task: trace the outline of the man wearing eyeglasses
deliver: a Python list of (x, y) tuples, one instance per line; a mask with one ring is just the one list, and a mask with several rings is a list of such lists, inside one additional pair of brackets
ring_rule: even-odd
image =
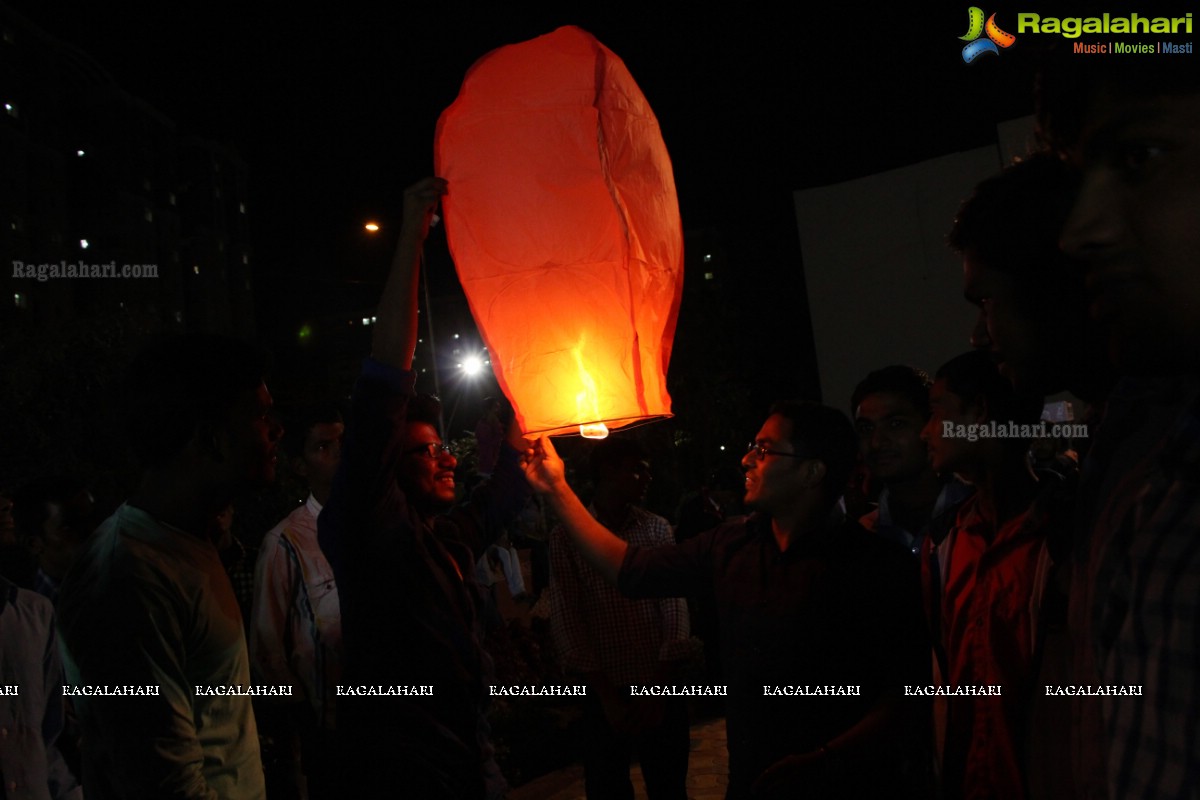
[(920, 710), (906, 705), (905, 687), (928, 683), (928, 642), (921, 621), (918, 586), (903, 549), (836, 517), (835, 506), (857, 456), (857, 437), (844, 414), (809, 402), (776, 405), (743, 458), (747, 504), (757, 511), (746, 520), (728, 523), (673, 547), (639, 548), (616, 537), (589, 514), (565, 482), (562, 464), (548, 438), (526, 452), (525, 473), (534, 489), (546, 497), (583, 555), (627, 596), (635, 597), (713, 594), (719, 612), (724, 674), (728, 684), (727, 723), (730, 770), (727, 798), (768, 797), (830, 797), (911, 796), (920, 770), (908, 757), (906, 743), (919, 740), (910, 727)]
[(524, 505), (530, 494), (513, 447), (503, 449), (491, 480), (477, 489), (468, 504), (450, 511), (456, 498), (454, 472), (457, 462), (438, 433), (438, 408), (434, 398), (414, 396), (415, 376), (411, 368), (417, 337), (417, 276), (420, 253), (436, 203), (446, 191), (445, 181), (431, 177), (406, 190), (400, 242), (378, 311), (371, 352), (353, 393), (353, 411), (332, 493), (318, 520), (320, 544), (334, 570), (340, 598), (345, 662), (337, 716), (344, 796), (483, 800), (501, 796), (507, 787), (496, 766), (485, 716), (492, 663), (483, 649), (479, 586), (474, 581), (475, 562), (487, 545)]

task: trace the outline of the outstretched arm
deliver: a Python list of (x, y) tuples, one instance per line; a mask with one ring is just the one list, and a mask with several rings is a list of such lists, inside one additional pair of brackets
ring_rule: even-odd
[(410, 371), (418, 335), (417, 305), (420, 252), (429, 230), (432, 214), (441, 196), (447, 193), (447, 184), (443, 178), (429, 177), (407, 188), (404, 194), (404, 209), (400, 238), (390, 271), (379, 306), (372, 341), (372, 356), (380, 362)]
[(560, 519), (564, 528), (588, 561), (592, 563), (604, 578), (615, 585), (627, 550), (627, 544), (594, 519), (588, 512), (566, 482), (564, 465), (549, 438), (543, 435), (532, 448), (526, 450), (523, 462), (526, 477), (531, 487), (546, 498)]

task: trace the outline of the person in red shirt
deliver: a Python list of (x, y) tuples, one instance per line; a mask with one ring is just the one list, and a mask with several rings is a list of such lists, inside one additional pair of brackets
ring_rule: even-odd
[(960, 507), (955, 524), (940, 545), (927, 539), (922, 571), (941, 680), (949, 702), (934, 704), (944, 797), (1021, 799), (1028, 796), (1025, 760), (1026, 728), (1035, 685), (1040, 602), (1050, 561), (1047, 543), (1055, 530), (1067, 528), (1060, 519), (1058, 494), (1040, 486), (1027, 463), (1028, 432), (1039, 420), (1041, 397), (1017, 393), (986, 352), (976, 351), (954, 358), (939, 370), (930, 393), (931, 417), (923, 432), (933, 468), (941, 475), (955, 474), (976, 486), (976, 493)]

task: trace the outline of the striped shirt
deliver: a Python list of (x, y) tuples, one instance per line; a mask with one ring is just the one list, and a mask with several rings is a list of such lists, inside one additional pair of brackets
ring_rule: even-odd
[(250, 639), (251, 660), (258, 679), (267, 684), (295, 686), (294, 692), (312, 706), (315, 720), (325, 729), (334, 729), (336, 685), (341, 674), (341, 618), (338, 594), (332, 570), (317, 541), (317, 519), (321, 511), (321, 504), (310, 494), (306, 503), (292, 512), (263, 538), (255, 570), (255, 592)]

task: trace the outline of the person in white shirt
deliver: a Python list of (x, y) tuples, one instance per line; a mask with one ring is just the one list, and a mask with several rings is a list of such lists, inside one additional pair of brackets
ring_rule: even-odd
[(328, 497), (339, 462), (344, 425), (336, 406), (315, 406), (297, 418), (284, 440), (293, 471), (308, 480), (309, 498), (264, 536), (255, 569), (252, 621), (248, 633), (252, 665), (258, 680), (269, 685), (292, 685), (291, 702), (263, 710), (263, 728), (269, 729), (276, 746), (267, 768), (269, 782), (281, 782), (295, 789), (306, 785), (309, 798), (331, 797), (332, 737), (335, 726), (335, 688), (341, 673), (341, 616), (334, 574), (317, 541), (317, 519)]

